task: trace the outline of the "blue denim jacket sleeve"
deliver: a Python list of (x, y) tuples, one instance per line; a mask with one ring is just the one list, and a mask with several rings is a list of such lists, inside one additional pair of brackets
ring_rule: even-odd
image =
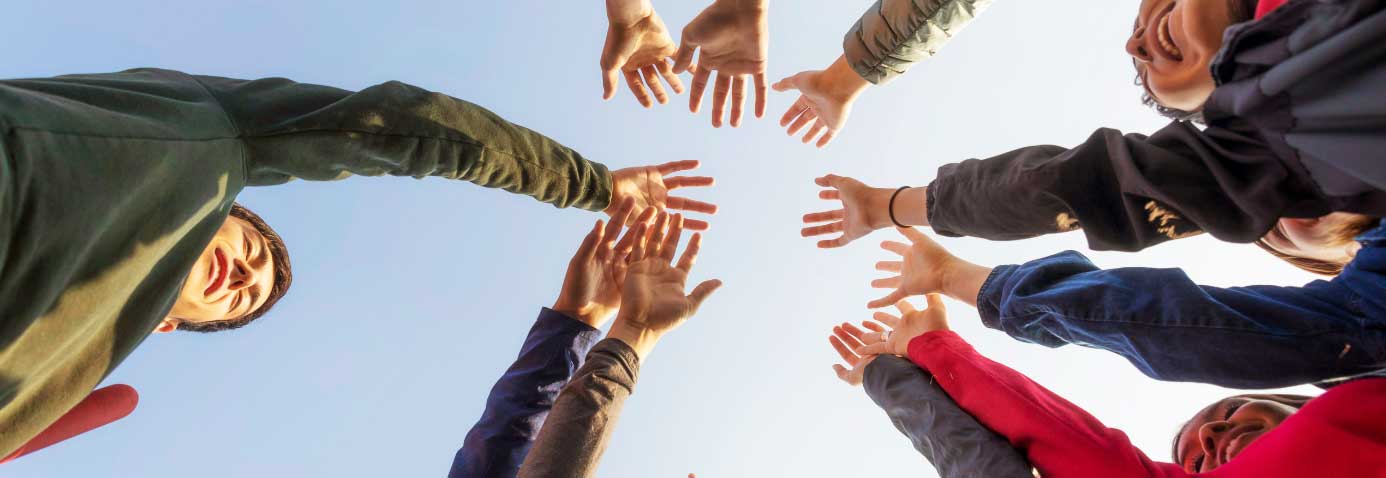
[(1364, 246), (1340, 276), (1328, 281), (1315, 281), (1301, 287), (1256, 286), (1223, 288), (1196, 285), (1179, 269), (1130, 268), (1102, 270), (1072, 250), (1021, 265), (996, 267), (978, 295), (978, 307), (984, 323), (1015, 338), (1052, 347), (1075, 344), (1111, 351), (1126, 358), (1146, 375), (1159, 380), (1201, 382), (1236, 388), (1272, 388), (1371, 373), (1386, 367), (1386, 241), (1386, 225), (1357, 238)]
[(456, 454), (448, 478), (511, 478), (515, 477), (558, 394), (581, 365), (588, 352), (601, 338), (601, 331), (545, 307), (526, 338), (518, 357), (491, 389), (481, 418), (466, 435), (463, 446)]
[(930, 374), (906, 359), (894, 356), (881, 356), (867, 365), (864, 375), (864, 388), (873, 401), (884, 410), (894, 426), (911, 441), (915, 448), (934, 465), (940, 478), (986, 477), (991, 478), (1033, 478), (1032, 467), (1021, 452), (1016, 449), (1004, 438), (983, 425), (957, 405), (934, 380)]

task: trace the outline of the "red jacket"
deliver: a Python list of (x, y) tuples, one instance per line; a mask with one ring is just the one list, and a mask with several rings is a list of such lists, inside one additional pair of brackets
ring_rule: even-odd
[(1358, 380), (1333, 388), (1311, 401), (1271, 432), (1259, 438), (1229, 463), (1204, 474), (1188, 474), (1177, 464), (1153, 461), (1133, 445), (1122, 431), (1109, 428), (1088, 413), (1012, 369), (981, 356), (959, 336), (951, 331), (936, 331), (914, 338), (908, 346), (909, 359), (932, 373), (944, 390), (963, 408), (988, 427), (1009, 439), (1012, 445), (1024, 451), (1033, 466), (1046, 478), (1204, 477), (1292, 478), (1386, 478), (1386, 378)]
[(1284, 4), (1287, 0), (1260, 0), (1258, 3), (1254, 18), (1259, 19), (1271, 11)]

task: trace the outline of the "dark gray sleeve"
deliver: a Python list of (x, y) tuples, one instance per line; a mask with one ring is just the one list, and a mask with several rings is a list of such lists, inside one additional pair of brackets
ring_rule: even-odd
[(844, 37), (844, 55), (849, 65), (864, 79), (874, 84), (884, 83), (904, 73), (912, 64), (935, 54), (948, 41), (990, 4), (992, 0), (877, 0)]
[(864, 376), (864, 388), (873, 401), (885, 411), (894, 426), (911, 441), (915, 448), (933, 464), (941, 478), (983, 477), (988, 478), (1033, 478), (1032, 467), (1021, 452), (1017, 450), (1004, 438), (981, 424), (957, 405), (933, 380), (932, 376), (908, 360), (894, 356), (880, 356), (867, 366)]
[(615, 339), (603, 339), (589, 353), (585, 363), (559, 395), (535, 441), (519, 471), (519, 478), (577, 478), (594, 476), (626, 398), (632, 393), (639, 372), (639, 357), (627, 344)]

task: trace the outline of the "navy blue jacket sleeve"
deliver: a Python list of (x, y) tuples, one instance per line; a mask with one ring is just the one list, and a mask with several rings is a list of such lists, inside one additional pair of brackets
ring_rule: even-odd
[(885, 411), (894, 426), (911, 441), (915, 448), (934, 465), (941, 478), (985, 477), (990, 478), (1033, 478), (1032, 467), (1021, 452), (1014, 448), (1006, 439), (983, 425), (956, 404), (934, 380), (930, 374), (906, 359), (894, 356), (881, 356), (867, 365), (864, 375), (864, 388), (873, 401)]
[(1102, 271), (1077, 252), (1065, 252), (1017, 266), (996, 268), (978, 295), (978, 307), (984, 323), (1015, 338), (1052, 347), (1075, 344), (1111, 351), (1124, 357), (1150, 377), (1161, 380), (1200, 382), (1236, 388), (1273, 388), (1370, 373), (1386, 367), (1386, 227), (1382, 227), (1358, 238), (1365, 245), (1341, 275), (1330, 281), (1316, 281), (1301, 287), (1258, 286), (1223, 288), (1197, 285), (1179, 269), (1123, 268)]
[(516, 360), (493, 387), (488, 397), (482, 417), (466, 436), (462, 448), (456, 453), (448, 478), (511, 478), (515, 477), (557, 396), (583, 361), (588, 352), (602, 337), (599, 330), (545, 307), (529, 333)]

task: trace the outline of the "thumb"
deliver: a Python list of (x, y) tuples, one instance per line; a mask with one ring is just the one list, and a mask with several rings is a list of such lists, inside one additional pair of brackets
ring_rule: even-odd
[(696, 46), (690, 43), (686, 39), (681, 41), (680, 45), (675, 55), (675, 62), (672, 68), (673, 73), (680, 74), (690, 70), (692, 64)]
[(927, 308), (929, 310), (938, 309), (938, 311), (943, 312), (946, 310), (941, 294), (936, 293), (926, 294)]
[(703, 302), (716, 290), (722, 286), (722, 281), (714, 279), (705, 281), (697, 285), (694, 290), (687, 296), (691, 303), (691, 310), (690, 315), (696, 312)]
[(793, 89), (795, 90), (799, 89), (799, 83), (802, 77), (809, 72), (801, 72), (782, 79), (773, 84), (772, 87), (775, 91), (782, 92)]
[(614, 96), (619, 79), (619, 70), (628, 61), (628, 57), (622, 54), (609, 52), (604, 52), (600, 62), (600, 66), (602, 70), (603, 94), (603, 100), (609, 100)]

